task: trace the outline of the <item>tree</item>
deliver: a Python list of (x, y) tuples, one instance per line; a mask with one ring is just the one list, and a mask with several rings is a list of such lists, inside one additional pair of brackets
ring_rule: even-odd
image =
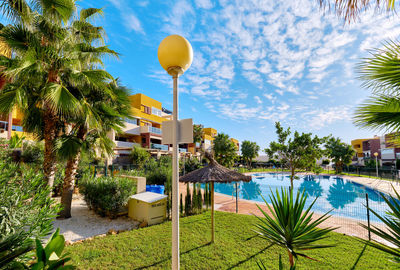
[(328, 157), (331, 158), (335, 165), (335, 173), (337, 174), (341, 173), (344, 165), (346, 165), (350, 164), (353, 156), (354, 156), (355, 152), (351, 145), (349, 145), (341, 141), (340, 138), (329, 137), (326, 141), (324, 145), (325, 147), (325, 152)]
[(290, 128), (284, 130), (279, 122), (275, 122), (275, 126), (278, 137), (278, 142), (271, 142), (269, 148), (264, 150), (271, 160), (271, 158), (277, 159), (288, 166), (291, 174), (290, 178), (291, 182), (291, 186), (293, 189), (293, 181), (297, 169), (304, 169), (313, 167), (317, 159), (321, 157), (322, 151), (320, 147), (322, 140), (316, 136), (312, 137), (312, 133), (305, 133), (299, 134), (296, 130), (293, 135), (293, 138), (288, 138), (291, 133)]
[(332, 247), (331, 245), (314, 244), (318, 241), (327, 238), (329, 233), (337, 228), (330, 227), (322, 229), (316, 228), (329, 218), (328, 214), (329, 212), (317, 218), (313, 218), (313, 213), (311, 210), (317, 198), (305, 209), (305, 204), (308, 196), (306, 195), (304, 190), (297, 193), (296, 197), (293, 196), (293, 188), (289, 191), (281, 189), (280, 193), (278, 189), (270, 197), (271, 204), (263, 198), (265, 203), (272, 215), (267, 214), (260, 206), (257, 205), (264, 217), (257, 217), (260, 222), (256, 224), (257, 232), (259, 235), (267, 240), (273, 245), (277, 245), (287, 250), (288, 253), (290, 266), (294, 266), (294, 260), (299, 256), (312, 259), (302, 252), (309, 250)]
[(142, 169), (146, 163), (150, 158), (151, 157), (149, 153), (143, 148), (138, 146), (134, 146), (132, 151), (131, 156), (133, 160), (133, 163), (138, 166), (139, 169)]
[(236, 147), (227, 134), (221, 133), (219, 133), (215, 138), (213, 142), (213, 150), (216, 161), (220, 164), (226, 167), (231, 167), (235, 164), (234, 163), (237, 156), (237, 151)]
[(242, 156), (245, 161), (246, 162), (248, 167), (251, 167), (251, 164), (252, 160), (258, 156), (258, 152), (260, 149), (256, 142), (251, 142), (246, 140), (242, 142), (241, 148)]
[[(83, 9), (80, 13), (80, 19), (75, 20), (76, 6), (74, 0), (56, 0), (27, 2), (22, 0), (3, 2), (0, 7), (6, 15), (15, 20), (14, 25), (8, 25), (1, 30), (0, 37), (5, 44), (13, 51), (13, 57), (0, 56), (0, 66), (5, 67), (2, 71), (8, 82), (0, 93), (0, 113), (9, 113), (15, 107), (23, 113), (23, 126), (26, 131), (36, 133), (40, 138), (44, 139), (45, 145), (43, 168), (45, 181), (49, 186), (53, 186), (56, 160), (55, 141), (65, 128), (70, 117), (77, 117), (87, 114), (84, 104), (80, 102), (85, 95), (83, 90), (89, 88), (95, 91), (101, 91), (108, 92), (106, 85), (113, 80), (111, 75), (99, 67), (101, 55), (112, 55), (117, 56), (117, 54), (106, 46), (93, 45), (83, 40), (99, 33), (101, 29), (93, 26), (88, 22), (82, 19), (88, 18), (97, 13), (97, 9)], [(93, 58), (97, 59), (97, 65), (89, 65), (84, 61)]]
[(395, 11), (395, 0), (383, 0), (378, 1), (360, 0), (319, 0), (320, 6), (324, 8), (326, 7), (331, 8), (333, 5), (335, 9), (338, 16), (343, 17), (345, 21), (349, 22), (358, 18), (360, 13), (366, 10), (371, 7), (371, 5), (375, 6), (375, 10), (380, 10)]
[(82, 151), (89, 152), (96, 148), (97, 153), (101, 154), (105, 153), (105, 157), (113, 154), (113, 141), (107, 136), (111, 129), (119, 132), (124, 125), (123, 119), (130, 117), (130, 108), (129, 93), (126, 88), (115, 85), (110, 87), (110, 91), (114, 99), (107, 94), (95, 91), (89, 92), (85, 95), (85, 106), (91, 111), (83, 117), (74, 119), (73, 126), (68, 133), (64, 134), (58, 141), (57, 145), (58, 155), (63, 159), (67, 159), (61, 202), (63, 208), (58, 218), (67, 218), (71, 217), (71, 206), (75, 180)]
[(201, 144), (203, 138), (204, 132), (203, 130), (204, 126), (200, 124), (194, 124), (193, 127), (193, 142), (195, 143), (199, 143)]

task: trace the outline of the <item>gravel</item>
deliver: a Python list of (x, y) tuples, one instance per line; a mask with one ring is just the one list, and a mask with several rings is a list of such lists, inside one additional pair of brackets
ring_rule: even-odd
[(54, 230), (58, 228), (60, 229), (60, 233), (64, 235), (66, 241), (74, 242), (98, 235), (106, 234), (109, 230), (122, 231), (136, 229), (139, 223), (127, 217), (120, 217), (116, 219), (111, 219), (106, 217), (102, 217), (89, 210), (82, 196), (74, 196), (72, 203), (72, 209), (71, 213), (72, 217), (68, 219), (62, 219), (53, 221)]

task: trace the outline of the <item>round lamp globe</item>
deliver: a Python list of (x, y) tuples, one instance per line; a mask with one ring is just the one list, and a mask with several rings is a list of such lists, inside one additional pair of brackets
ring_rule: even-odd
[(171, 35), (162, 40), (159, 46), (158, 51), (158, 58), (161, 65), (164, 69), (168, 72), (170, 68), (181, 68), (182, 73), (188, 69), (191, 65), (193, 57), (193, 51), (191, 45), (184, 37), (177, 35)]

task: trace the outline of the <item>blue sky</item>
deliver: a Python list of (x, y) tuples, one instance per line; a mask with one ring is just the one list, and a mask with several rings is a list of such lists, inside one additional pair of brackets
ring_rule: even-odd
[(377, 131), (361, 130), (353, 125), (351, 120), (355, 107), (369, 95), (370, 91), (360, 87), (355, 67), (362, 57), (366, 57), (368, 49), (381, 46), (381, 42), (388, 38), (397, 38), (400, 33), (400, 19), (396, 16), (388, 17), (370, 10), (355, 23), (347, 26), (333, 14), (321, 11), (316, 0), (280, 1), (276, 0), (262, 1), (195, 0), (155, 1), (101, 0), (78, 2), (82, 6), (104, 7), (105, 16), (96, 22), (104, 26), (108, 35), (107, 44), (122, 55), (119, 60), (107, 61), (107, 70), (117, 77), (135, 93), (143, 93), (162, 102), (165, 107), (172, 109), (172, 81), (159, 64), (157, 58), (157, 48), (162, 39), (171, 34), (180, 34), (189, 40), (193, 46), (194, 60), (190, 69), (180, 79), (180, 118), (193, 118), (195, 123), (200, 123), (207, 127), (212, 127), (242, 141), (246, 139), (255, 141), (264, 149), (275, 136), (274, 121), (281, 121), (283, 125), (301, 131), (314, 133), (321, 136), (332, 134), (348, 142), (352, 139), (373, 136)]

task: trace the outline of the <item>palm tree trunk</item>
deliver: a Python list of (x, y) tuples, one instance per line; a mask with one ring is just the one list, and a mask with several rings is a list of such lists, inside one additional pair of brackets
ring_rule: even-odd
[(62, 218), (66, 219), (71, 217), (71, 209), (73, 193), (74, 189), (75, 179), (80, 159), (80, 150), (75, 157), (71, 158), (67, 161), (67, 167), (66, 165), (65, 175), (63, 183), (63, 187), (61, 199), (62, 210), (58, 213), (58, 217), (56, 218)]
[(289, 260), (291, 268), (292, 267), (294, 266), (294, 260), (293, 255), (288, 249)]
[(56, 126), (57, 118), (49, 109), (45, 109), (44, 116), (44, 132), (43, 134), (45, 143), (44, 158), (43, 166), (44, 174), (44, 180), (51, 189), (53, 186), (55, 174), (56, 156), (54, 149), (54, 143), (56, 136)]
[[(78, 166), (80, 161), (81, 153), (80, 149), (73, 158), (72, 156), (67, 162), (63, 184), (63, 187), (61, 199), (62, 210), (58, 214), (58, 218), (71, 218), (71, 210), (72, 200), (75, 182)], [(86, 129), (82, 125), (78, 131), (76, 135), (78, 139), (83, 140), (86, 134)]]

